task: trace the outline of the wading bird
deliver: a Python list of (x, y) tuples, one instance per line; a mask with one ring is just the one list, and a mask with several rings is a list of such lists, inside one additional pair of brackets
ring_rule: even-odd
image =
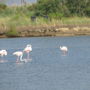
[(68, 51), (68, 48), (65, 46), (60, 46), (60, 49), (65, 56)]
[(29, 54), (32, 50), (32, 46), (29, 44), (28, 44), (23, 51), (27, 53), (27, 60), (29, 60)]
[(25, 61), (21, 58), (23, 57), (23, 52), (21, 51), (17, 51), (12, 54), (17, 56), (17, 62), (16, 60), (17, 63), (21, 61)]
[(7, 51), (5, 50), (0, 50), (0, 56), (2, 56), (2, 57), (7, 55)]
[[(0, 55), (2, 58), (7, 55), (7, 51), (5, 50), (0, 50)], [(4, 62), (2, 59), (1, 62)]]

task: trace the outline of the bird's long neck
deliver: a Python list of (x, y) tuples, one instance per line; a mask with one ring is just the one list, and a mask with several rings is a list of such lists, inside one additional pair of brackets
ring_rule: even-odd
[(23, 58), (23, 53), (20, 57), (20, 61), (23, 61), (22, 56)]
[(60, 48), (61, 49), (62, 49), (61, 45)]
[(29, 51), (27, 54), (27, 58), (29, 61)]

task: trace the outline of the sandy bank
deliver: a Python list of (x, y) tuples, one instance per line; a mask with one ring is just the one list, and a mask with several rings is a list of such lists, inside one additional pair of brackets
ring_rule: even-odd
[[(17, 35), (20, 37), (32, 37), (47, 36), (70, 36), (85, 35), (90, 35), (90, 25), (60, 25), (58, 26), (31, 26), (17, 27), (16, 30), (19, 34)], [(7, 37), (6, 32), (9, 30), (0, 29), (0, 37), (2, 38), (3, 37)], [(10, 37), (12, 37), (11, 35)]]

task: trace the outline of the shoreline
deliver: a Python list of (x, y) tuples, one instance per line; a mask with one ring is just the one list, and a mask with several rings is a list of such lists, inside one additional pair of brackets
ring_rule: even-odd
[(16, 32), (18, 32), (18, 35), (14, 36), (13, 35), (9, 36), (6, 35), (6, 34), (8, 30), (1, 30), (0, 28), (0, 38), (6, 38), (21, 37), (44, 37), (45, 35), (45, 37), (49, 36), (53, 37), (54, 36), (58, 37), (61, 36), (79, 36), (84, 35), (82, 36), (90, 35), (90, 25), (88, 24), (86, 25), (62, 25), (48, 26), (28, 26), (18, 27), (16, 28)]

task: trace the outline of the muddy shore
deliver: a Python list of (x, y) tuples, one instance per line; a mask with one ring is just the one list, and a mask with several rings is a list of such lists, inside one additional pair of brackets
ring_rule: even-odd
[[(73, 36), (86, 35), (90, 35), (90, 25), (59, 25), (57, 26), (31, 26), (17, 27), (16, 30), (19, 34), (18, 33), (18, 37), (33, 37), (48, 36)], [(9, 37), (14, 37), (12, 36), (7, 36), (6, 33), (8, 30), (6, 29), (7, 30), (3, 29), (4, 30), (0, 29), (0, 38)]]

